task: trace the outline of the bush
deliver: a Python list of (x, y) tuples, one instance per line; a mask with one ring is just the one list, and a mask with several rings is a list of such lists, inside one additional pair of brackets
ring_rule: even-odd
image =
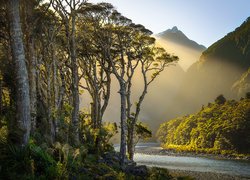
[(168, 170), (166, 169), (156, 167), (152, 167), (150, 170), (150, 175), (148, 179), (151, 180), (157, 180), (155, 179), (160, 180), (169, 180), (174, 178), (170, 175)]

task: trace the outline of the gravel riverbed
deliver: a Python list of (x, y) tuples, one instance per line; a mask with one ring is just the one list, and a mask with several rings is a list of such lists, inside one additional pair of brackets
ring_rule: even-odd
[(229, 175), (220, 173), (206, 172), (189, 171), (183, 170), (169, 170), (170, 174), (174, 177), (183, 176), (189, 176), (197, 180), (248, 180), (250, 179), (249, 177), (245, 177), (233, 175)]

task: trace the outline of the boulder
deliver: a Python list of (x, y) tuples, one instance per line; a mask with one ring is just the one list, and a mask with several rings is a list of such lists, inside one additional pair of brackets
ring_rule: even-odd
[(145, 165), (141, 165), (139, 166), (127, 166), (125, 170), (125, 173), (134, 175), (135, 176), (145, 177), (148, 176), (148, 170), (146, 166)]

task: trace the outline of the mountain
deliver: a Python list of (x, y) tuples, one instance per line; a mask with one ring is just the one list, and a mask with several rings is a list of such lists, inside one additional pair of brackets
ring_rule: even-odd
[(205, 46), (201, 45), (194, 41), (189, 39), (186, 35), (175, 26), (171, 29), (169, 29), (160, 33), (155, 36), (165, 40), (166, 41), (172, 42), (180, 45), (184, 46), (201, 51), (203, 51), (207, 48)]
[(250, 18), (248, 18), (240, 27), (236, 28), (233, 32), (229, 33), (224, 37), (216, 42), (203, 52), (198, 62), (195, 63), (191, 66), (188, 69), (180, 89), (176, 97), (173, 105), (170, 110), (171, 114), (168, 118), (171, 118), (188, 113), (192, 113), (198, 110), (202, 105), (207, 103), (220, 94), (224, 94), (228, 98), (238, 98), (237, 94), (232, 90), (232, 86), (241, 78), (242, 74), (246, 72), (250, 66)]
[(169, 29), (160, 33), (155, 35), (155, 39), (156, 38), (159, 45), (163, 47), (167, 50), (167, 52), (177, 55), (179, 57), (179, 61), (178, 63), (184, 70), (185, 71), (194, 63), (198, 61), (201, 54), (205, 49), (206, 51), (206, 47), (202, 45), (200, 45), (194, 41), (189, 39), (186, 35), (175, 26), (171, 29)]

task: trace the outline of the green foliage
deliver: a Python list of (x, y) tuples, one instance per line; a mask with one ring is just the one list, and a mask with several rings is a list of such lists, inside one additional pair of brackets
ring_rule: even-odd
[(158, 179), (172, 179), (172, 178), (166, 169), (156, 168), (151, 168), (148, 172), (149, 176), (145, 177), (141, 177), (128, 173), (124, 173), (121, 169), (119, 165), (119, 160), (117, 163), (109, 164), (109, 165), (103, 162), (99, 162), (98, 158), (93, 155), (87, 153), (87, 149), (84, 147), (74, 148), (67, 144), (61, 144), (58, 142), (53, 145), (54, 146), (49, 147), (45, 144), (39, 146), (31, 141), (28, 145), (24, 147), (16, 146), (10, 143), (5, 142), (0, 143), (0, 179), (112, 179), (116, 180), (131, 179), (151, 179), (149, 180)]
[(177, 118), (166, 122), (161, 125), (157, 133), (158, 139), (162, 142), (164, 147), (177, 150), (192, 151), (212, 153), (229, 154), (250, 154), (250, 101), (248, 98), (242, 99), (238, 102), (231, 100), (226, 101), (222, 95), (216, 99), (216, 103), (209, 103), (208, 107), (203, 107), (200, 112), (195, 114)]
[(5, 142), (0, 144), (0, 179), (68, 179), (75, 178), (79, 179), (108, 178), (118, 179), (116, 178), (122, 176), (122, 172), (116, 171), (111, 167), (103, 163), (99, 164), (98, 163), (96, 158), (93, 158), (93, 155), (87, 155), (87, 151), (85, 147), (74, 148), (67, 144), (55, 143), (52, 147), (48, 147), (45, 145), (38, 146), (31, 141), (27, 146), (23, 147), (16, 146), (10, 143)]
[(168, 180), (173, 179), (171, 175), (169, 173), (167, 169), (160, 168), (154, 167), (153, 166), (150, 170), (150, 175), (148, 179), (151, 180), (157, 180), (155, 179), (160, 180)]
[(7, 140), (8, 131), (7, 126), (2, 126), (0, 129), (0, 142), (6, 142)]
[(24, 147), (19, 147), (14, 145), (10, 143), (1, 143), (0, 146), (0, 153), (1, 151), (0, 160), (1, 167), (0, 172), (0, 179), (32, 179), (36, 177), (40, 179), (52, 179), (60, 176), (56, 161), (47, 153), (39, 147), (31, 143)]
[(224, 104), (226, 102), (226, 98), (222, 95), (219, 95), (215, 100), (216, 103), (219, 104)]
[(137, 141), (142, 140), (146, 140), (152, 137), (152, 132), (147, 125), (143, 124), (142, 122), (138, 122), (136, 125), (135, 129), (136, 131), (136, 133), (135, 133)]
[(83, 141), (86, 142), (87, 142), (86, 145), (89, 152), (90, 153), (96, 153), (97, 149), (98, 150), (102, 153), (104, 153), (107, 151), (111, 151), (113, 150), (113, 146), (109, 142), (112, 137), (116, 134), (118, 133), (118, 128), (116, 124), (117, 123), (112, 123), (108, 122), (104, 123), (103, 124), (100, 128), (93, 128), (92, 126), (92, 122), (89, 114), (87, 113), (82, 113), (80, 114), (81, 126), (81, 136)]

